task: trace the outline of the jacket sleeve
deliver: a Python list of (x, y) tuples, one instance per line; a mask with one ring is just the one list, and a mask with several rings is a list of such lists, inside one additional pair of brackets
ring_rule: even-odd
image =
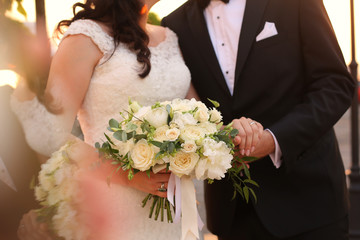
[(304, 69), (304, 79), (306, 88), (304, 89), (302, 101), (278, 121), (269, 128), (277, 138), (283, 154), (283, 158), (286, 164), (292, 162), (297, 159), (334, 125), (349, 107), (351, 103), (356, 85), (348, 71), (329, 19), (322, 0), (300, 0), (299, 9), (299, 28), (301, 39), (301, 45)]

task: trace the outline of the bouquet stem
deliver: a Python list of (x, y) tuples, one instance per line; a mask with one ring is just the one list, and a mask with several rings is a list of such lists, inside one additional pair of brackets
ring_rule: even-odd
[(160, 214), (160, 220), (163, 222), (165, 218), (164, 217), (164, 209), (166, 209), (166, 214), (168, 223), (173, 223), (173, 221), (171, 209), (171, 205), (168, 200), (167, 198), (157, 196), (152, 194), (148, 194), (144, 199), (142, 202), (142, 207), (145, 207), (148, 201), (152, 198), (153, 198), (153, 203), (152, 201), (149, 214), (149, 218), (152, 218), (154, 214), (154, 219), (157, 221)]

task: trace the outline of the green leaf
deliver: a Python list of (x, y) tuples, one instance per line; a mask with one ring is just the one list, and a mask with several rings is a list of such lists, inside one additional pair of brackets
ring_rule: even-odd
[(151, 170), (149, 168), (146, 172), (147, 175), (150, 179), (150, 174)]
[(257, 202), (257, 198), (255, 193), (253, 189), (251, 188), (249, 188), (250, 191), (255, 201), (255, 204)]
[(244, 163), (242, 163), (242, 164), (244, 168), (244, 172), (247, 178), (250, 179), (251, 179), (249, 170), (246, 164)]
[(137, 129), (139, 127), (137, 125), (132, 123), (128, 123), (126, 126), (126, 130), (130, 132), (131, 131), (133, 131)]
[(171, 141), (168, 145), (168, 152), (169, 154), (173, 153), (173, 152), (175, 149), (175, 144), (172, 142)]
[(127, 140), (127, 133), (123, 130), (119, 130), (121, 131), (118, 131), (113, 134), (114, 138), (120, 141), (126, 142)]
[(259, 187), (259, 185), (254, 181), (250, 179), (245, 179), (244, 181), (245, 183), (249, 183), (256, 186), (257, 187)]
[(111, 119), (110, 118), (109, 123), (110, 128), (119, 128), (119, 122), (118, 121), (114, 119)]
[(246, 186), (244, 186), (243, 189), (244, 196), (247, 203), (248, 203), (249, 199), (249, 188)]
[(239, 132), (237, 129), (233, 129), (232, 131), (231, 129), (230, 136), (233, 138), (237, 137), (236, 136)]
[(146, 139), (147, 137), (147, 135), (143, 134), (136, 134), (134, 137), (134, 138), (136, 142), (142, 139)]
[(217, 108), (221, 105), (216, 101), (212, 100), (208, 98), (209, 101), (213, 104), (215, 108)]
[(157, 141), (150, 141), (151, 144), (157, 147), (161, 148), (163, 144), (164, 143)]
[(104, 133), (104, 134), (108, 141), (109, 142), (114, 145), (115, 145), (108, 135)]

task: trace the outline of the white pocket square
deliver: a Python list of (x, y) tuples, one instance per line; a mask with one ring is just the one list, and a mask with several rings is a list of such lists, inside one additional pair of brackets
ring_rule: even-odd
[(256, 38), (257, 43), (258, 42), (267, 38), (274, 36), (278, 34), (275, 24), (276, 23), (270, 22), (265, 22), (265, 24), (264, 29), (260, 32)]

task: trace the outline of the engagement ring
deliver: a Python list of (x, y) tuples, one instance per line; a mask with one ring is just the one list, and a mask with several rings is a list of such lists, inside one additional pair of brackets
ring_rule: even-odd
[(256, 123), (257, 122), (253, 121), (248, 124), (251, 125), (252, 125)]

